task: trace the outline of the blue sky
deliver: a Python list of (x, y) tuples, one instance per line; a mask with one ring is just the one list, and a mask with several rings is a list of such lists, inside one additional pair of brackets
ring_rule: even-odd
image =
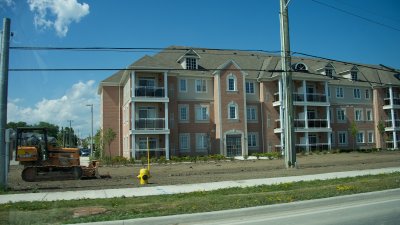
[[(149, 1), (127, 0), (110, 1), (86, 0), (0, 0), (0, 17), (11, 17), (11, 29), (14, 34), (11, 40), (11, 46), (82, 47), (166, 47), (170, 45), (179, 45), (215, 48), (280, 50), (279, 27), (279, 0), (207, 0), (190, 2), (181, 0), (157, 0)], [(372, 23), (325, 6), (311, 0), (291, 0), (289, 6), (291, 50), (346, 61), (371, 64), (382, 64), (400, 69), (400, 60), (398, 56), (400, 52), (400, 1), (394, 0), (317, 0), (322, 2), (397, 29), (392, 29)], [(72, 125), (83, 137), (89, 135), (90, 125), (90, 109), (84, 105), (93, 103), (95, 107), (95, 130), (99, 124), (99, 108), (100, 104), (97, 89), (99, 82), (114, 72), (88, 71), (90, 72), (9, 72), (9, 121), (25, 121), (32, 123), (43, 121), (51, 122), (61, 126), (67, 126), (70, 119), (74, 121)], [(40, 51), (28, 51), (10, 50), (10, 68), (123, 68), (142, 56), (152, 52), (122, 52)]]

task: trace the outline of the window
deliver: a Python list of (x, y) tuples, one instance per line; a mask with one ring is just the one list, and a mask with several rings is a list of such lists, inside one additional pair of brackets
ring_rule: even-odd
[(368, 140), (368, 143), (373, 143), (374, 141), (374, 132), (372, 131), (368, 131), (367, 136), (368, 134), (367, 138), (368, 138), (367, 142)]
[(356, 88), (354, 89), (353, 90), (353, 94), (355, 99), (360, 99), (361, 97), (360, 89)]
[(151, 78), (139, 78), (139, 87), (155, 87), (155, 79)]
[(336, 97), (339, 98), (343, 98), (344, 97), (343, 88), (341, 87), (337, 87), (336, 90)]
[(365, 99), (370, 99), (370, 91), (371, 90), (367, 89), (365, 91)]
[(236, 103), (232, 102), (228, 104), (228, 119), (238, 119), (238, 109), (237, 109), (238, 107)]
[(254, 82), (246, 81), (245, 86), (246, 84), (246, 93), (248, 94), (252, 94), (256, 93), (254, 91)]
[[(147, 138), (145, 137), (140, 137), (139, 140), (139, 150), (147, 150)], [(157, 138), (150, 138), (152, 137), (148, 138), (149, 142), (149, 149), (156, 149), (157, 147)]]
[(330, 78), (334, 77), (333, 76), (333, 70), (330, 68), (326, 68), (325, 71), (325, 75), (329, 77)]
[(364, 143), (364, 133), (362, 132), (358, 132), (356, 136), (356, 142), (359, 143)]
[(179, 91), (182, 92), (187, 92), (187, 80), (185, 79), (180, 79), (179, 82)]
[(196, 92), (199, 93), (203, 93), (207, 92), (207, 89), (206, 80), (202, 79), (200, 80), (195, 80)]
[(196, 58), (186, 58), (186, 69), (189, 70), (196, 70), (197, 68), (197, 62)]
[(337, 109), (337, 119), (338, 123), (340, 121), (344, 122), (342, 121), (345, 121), (345, 110), (343, 109)]
[(189, 119), (189, 106), (187, 105), (179, 105), (179, 120), (182, 121), (188, 121)]
[(250, 121), (256, 121), (257, 119), (257, 108), (254, 106), (251, 106), (247, 107), (247, 120)]
[(373, 120), (372, 117), (372, 110), (371, 109), (367, 109), (366, 113), (367, 117), (367, 119), (366, 117), (367, 121), (372, 121)]
[(187, 151), (189, 150), (190, 142), (190, 137), (188, 133), (183, 133), (179, 135), (179, 147), (181, 151)]
[(258, 133), (248, 133), (248, 147), (257, 147), (257, 139)]
[(362, 114), (363, 110), (361, 109), (355, 109), (355, 121), (362, 121), (363, 119)]
[(308, 70), (306, 65), (302, 63), (296, 63), (294, 69), (297, 71), (307, 71)]
[(351, 80), (353, 81), (357, 81), (358, 77), (357, 79), (357, 71), (351, 71)]
[(227, 91), (237, 91), (237, 83), (235, 75), (231, 74), (229, 74), (227, 78)]
[(208, 138), (206, 133), (197, 133), (196, 136), (196, 150), (207, 150), (208, 146)]
[(200, 121), (209, 120), (209, 111), (208, 106), (204, 105), (196, 105), (195, 117), (197, 121)]
[(340, 145), (344, 145), (347, 144), (347, 132), (341, 131), (339, 131), (338, 134), (338, 142)]

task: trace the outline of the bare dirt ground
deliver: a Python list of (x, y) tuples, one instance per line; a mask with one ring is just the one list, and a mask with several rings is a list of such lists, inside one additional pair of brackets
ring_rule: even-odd
[[(149, 186), (170, 185), (181, 184), (211, 182), (231, 180), (236, 180), (277, 177), (303, 175), (354, 170), (359, 170), (392, 167), (400, 167), (400, 151), (383, 151), (374, 153), (361, 153), (355, 152), (351, 153), (329, 154), (316, 154), (305, 156), (297, 155), (298, 169), (285, 169), (282, 159), (267, 160), (254, 160), (214, 161), (190, 163), (178, 163), (156, 164), (150, 166), (151, 176)], [(137, 187), (140, 186), (137, 178), (136, 178), (142, 165), (137, 165), (119, 166), (102, 166), (99, 170), (101, 175), (108, 174), (112, 177), (108, 179), (96, 179), (34, 182), (24, 182), (21, 178), (22, 166), (11, 166), (8, 180), (11, 189), (16, 192), (84, 190)]]

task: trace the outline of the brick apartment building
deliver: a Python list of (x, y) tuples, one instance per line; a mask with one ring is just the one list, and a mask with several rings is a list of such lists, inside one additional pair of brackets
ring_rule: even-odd
[[(113, 155), (137, 158), (146, 153), (148, 137), (151, 154), (157, 156), (171, 156), (221, 154), (228, 156), (243, 156), (258, 152), (281, 151), (283, 128), (280, 123), (283, 119), (282, 106), (282, 94), (285, 90), (281, 80), (281, 62), (279, 56), (256, 52), (233, 51), (171, 46), (152, 56), (145, 56), (135, 62), (124, 70), (119, 71), (100, 83), (99, 92), (101, 99), (101, 129), (113, 128), (117, 135), (111, 146)], [(292, 58), (292, 66), (294, 85), (294, 121), (296, 148), (298, 152), (303, 151), (354, 148), (383, 148), (398, 149), (400, 142), (400, 76), (398, 71), (382, 66), (356, 64), (308, 58)], [(350, 131), (351, 124), (355, 124), (358, 132), (353, 138)], [(380, 123), (384, 128), (384, 134), (378, 129)]]

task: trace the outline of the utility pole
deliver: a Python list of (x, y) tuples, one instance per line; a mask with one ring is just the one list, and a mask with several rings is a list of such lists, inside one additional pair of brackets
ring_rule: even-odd
[(290, 0), (280, 0), (280, 14), (281, 48), (282, 76), (282, 82), (283, 86), (282, 90), (283, 96), (283, 112), (279, 113), (284, 113), (283, 119), (283, 123), (284, 146), (284, 156), (285, 164), (286, 168), (296, 167), (296, 158), (295, 141), (293, 125), (294, 120), (293, 117), (293, 101), (292, 97), (293, 89), (293, 84), (291, 70), (290, 42), (289, 37), (288, 5)]
[(73, 120), (67, 120), (69, 123), (69, 129), (70, 127), (68, 134), (68, 147), (72, 148), (70, 147), (72, 147), (71, 144), (72, 141), (71, 140), (72, 126), (72, 124)]
[(7, 118), (7, 109), (8, 87), (8, 76), (9, 56), (9, 52), (10, 30), (10, 26), (11, 20), (8, 18), (3, 18), (3, 28), (1, 42), (1, 64), (0, 69), (1, 67), (0, 80), (0, 169), (0, 188), (6, 188), (7, 184), (7, 175), (5, 167), (8, 163), (9, 158), (6, 158), (6, 146), (5, 137)]
[(91, 140), (90, 144), (91, 143), (90, 147), (91, 153), (92, 158), (93, 156), (93, 104), (88, 104), (85, 106), (90, 106), (91, 108)]

